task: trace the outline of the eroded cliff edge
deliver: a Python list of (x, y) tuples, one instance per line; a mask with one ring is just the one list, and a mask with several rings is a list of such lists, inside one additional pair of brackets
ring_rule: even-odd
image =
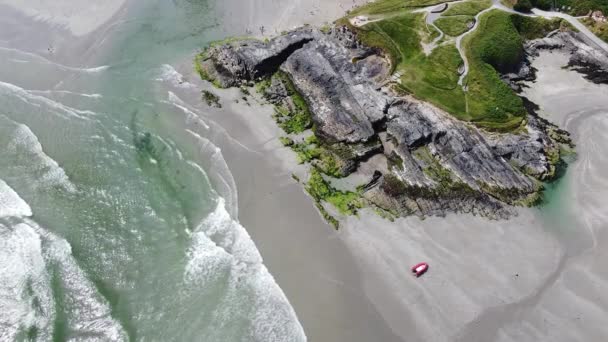
[[(253, 86), (276, 108), (276, 121), (288, 134), (282, 140), (297, 152), (302, 162), (310, 162), (312, 167), (306, 188), (328, 220), (337, 224), (326, 204), (331, 202), (341, 213), (355, 213), (358, 208), (370, 206), (389, 216), (424, 215), (443, 215), (449, 212), (472, 213), (492, 218), (506, 218), (513, 213), (512, 205), (535, 205), (542, 198), (543, 183), (554, 179), (563, 163), (564, 151), (571, 151), (572, 145), (568, 133), (536, 115), (532, 105), (525, 121), (517, 130), (507, 133), (491, 132), (455, 118), (448, 113), (393, 87), (390, 64), (381, 51), (362, 45), (355, 33), (344, 25), (322, 30), (309, 27), (300, 28), (268, 41), (240, 40), (214, 45), (199, 56), (199, 73), (218, 87)], [(368, 182), (351, 191), (337, 190), (332, 185), (332, 179), (348, 176), (357, 170), (358, 164), (374, 156), (380, 161), (377, 170)], [(537, 44), (527, 43), (527, 49), (554, 48), (547, 40)], [(523, 71), (510, 78), (510, 82), (530, 77), (522, 64)], [(563, 33), (560, 39), (570, 42), (577, 41), (575, 33)], [(314, 135), (306, 134), (310, 128)]]

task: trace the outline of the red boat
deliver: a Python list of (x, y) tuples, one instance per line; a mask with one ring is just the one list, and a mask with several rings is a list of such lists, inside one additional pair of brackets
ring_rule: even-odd
[(417, 277), (419, 277), (426, 273), (429, 267), (429, 266), (426, 262), (422, 262), (418, 264), (417, 264), (411, 268), (412, 273)]

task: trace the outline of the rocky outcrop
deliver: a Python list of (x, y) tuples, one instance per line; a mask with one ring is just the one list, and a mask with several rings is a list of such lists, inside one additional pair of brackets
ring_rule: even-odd
[[(369, 203), (399, 215), (443, 215), (449, 212), (468, 212), (495, 218), (504, 218), (512, 213), (511, 205), (531, 204), (539, 198), (543, 181), (554, 177), (556, 165), (560, 157), (560, 145), (570, 143), (567, 133), (531, 113), (526, 124), (515, 133), (490, 133), (457, 119), (440, 109), (409, 96), (398, 95), (387, 86), (390, 67), (380, 52), (361, 45), (354, 34), (345, 27), (336, 27), (326, 33), (310, 28), (301, 29), (267, 42), (237, 42), (214, 47), (206, 53), (205, 71), (222, 85), (238, 85), (269, 76), (278, 70), (286, 74), (309, 107), (317, 138), (331, 155), (332, 165), (338, 165), (339, 173), (343, 176), (355, 170), (358, 162), (376, 153), (383, 153), (387, 156), (389, 172), (382, 175), (377, 173), (364, 190), (363, 196)], [(282, 107), (289, 107), (289, 92), (284, 84), (273, 77), (263, 91), (269, 102)], [(319, 163), (327, 163), (321, 158)]]
[(329, 34), (318, 34), (316, 39), (288, 57), (280, 69), (290, 75), (295, 86), (308, 101), (319, 135), (327, 141), (355, 143), (369, 140), (375, 133), (373, 124), (383, 119), (390, 100), (389, 97), (375, 90), (378, 86), (373, 79), (382, 79), (387, 76), (386, 63), (370, 50), (359, 45), (350, 30), (335, 30)]
[(267, 42), (250, 39), (234, 41), (226, 44), (219, 44), (207, 50), (204, 54), (204, 59), (201, 66), (204, 73), (222, 87), (226, 88), (240, 85), (249, 81), (253, 81), (272, 73), (276, 71), (279, 67), (291, 53), (299, 49), (305, 44), (313, 39), (313, 30), (304, 28), (296, 30)]

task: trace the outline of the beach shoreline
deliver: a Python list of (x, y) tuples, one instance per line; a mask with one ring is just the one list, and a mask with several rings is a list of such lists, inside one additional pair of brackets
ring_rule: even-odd
[[(311, 317), (318, 315), (319, 308), (311, 304), (307, 289), (302, 287), (300, 277), (306, 278), (286, 262), (290, 257), (285, 253), (298, 249), (303, 238), (301, 229), (313, 229), (307, 233), (323, 240), (340, 240), (341, 247), (328, 244), (332, 251), (315, 250), (314, 257), (328, 252), (332, 257), (326, 261), (332, 263), (345, 245), (350, 252), (350, 268), (360, 283), (355, 285), (344, 279), (345, 274), (334, 273), (331, 281), (319, 281), (320, 287), (338, 288), (338, 292), (359, 292), (357, 299), (370, 317), (381, 317), (376, 330), (389, 329), (394, 339), (412, 341), (510, 341), (522, 336), (535, 340), (564, 340), (606, 336), (602, 327), (590, 325), (560, 335), (559, 329), (549, 331), (538, 325), (538, 321), (573, 327), (566, 317), (559, 317), (548, 304), (565, 290), (561, 284), (573, 267), (583, 267), (572, 257), (583, 251), (590, 252), (589, 240), (598, 238), (588, 236), (581, 222), (573, 217), (573, 208), (556, 208), (554, 197), (542, 208), (518, 209), (519, 216), (506, 221), (494, 221), (469, 215), (449, 215), (445, 218), (433, 217), (423, 220), (412, 217), (389, 222), (368, 211), (363, 211), (360, 216), (346, 218), (338, 232), (332, 232), (330, 227), (320, 222), (311, 200), (306, 205), (302, 188), (289, 175), (300, 172), (293, 154), (277, 140), (282, 133), (270, 117), (270, 108), (234, 106), (227, 97), (224, 103), (232, 117), (214, 117), (235, 138), (248, 148), (261, 152), (257, 159), (270, 166), (256, 165), (244, 171), (238, 157), (227, 157), (239, 189), (240, 220), (250, 231), (270, 269), (292, 303), (310, 340), (353, 340), (351, 336), (336, 339), (332, 325), (319, 326), (314, 324)], [(546, 76), (565, 65), (566, 60), (552, 60), (550, 52), (544, 52), (533, 62), (539, 66), (539, 85), (529, 84), (531, 90), (559, 88), (561, 92), (581, 94), (567, 86), (574, 79), (579, 87), (591, 84), (579, 74), (564, 69), (562, 76), (546, 84)], [(578, 116), (577, 111), (601, 110), (604, 103), (599, 99), (581, 104), (570, 97), (571, 102), (562, 108), (547, 106), (547, 96), (554, 94), (541, 92), (532, 98), (541, 106), (543, 116), (559, 113), (547, 118), (574, 132), (575, 144), (581, 142), (576, 126), (571, 125), (572, 116)], [(575, 162), (565, 178), (550, 186), (558, 189), (556, 194), (551, 190), (549, 196), (562, 196), (560, 188), (578, 194), (580, 186), (576, 173), (581, 160)], [(411, 277), (408, 267), (420, 261), (428, 261), (432, 264), (430, 273), (421, 279)], [(566, 300), (562, 302), (590, 315), (589, 323), (600, 317), (592, 314), (593, 308), (578, 300)], [(601, 93), (606, 91), (605, 86), (595, 86), (594, 91)], [(323, 259), (305, 261), (325, 266)], [(581, 287), (567, 290), (580, 296)], [(351, 318), (347, 319), (355, 330), (359, 325)], [(301, 260), (301, 250), (293, 255)], [(528, 332), (523, 328), (531, 325), (534, 329)], [(529, 321), (519, 318), (524, 312)], [(582, 154), (590, 153), (584, 145)], [(319, 230), (318, 226), (325, 226), (326, 231)], [(299, 225), (303, 219), (309, 224)], [(600, 272), (597, 276), (603, 277), (607, 274)]]
[[(247, 96), (238, 89), (217, 90), (199, 78), (192, 65), (193, 54), (175, 65), (183, 80), (196, 87), (180, 93), (178, 84), (172, 89), (194, 109), (203, 121), (216, 124), (218, 129), (210, 139), (218, 146), (231, 171), (238, 193), (234, 212), (255, 243), (268, 269), (294, 308), (309, 341), (464, 341), (539, 341), (605, 340), (608, 335), (603, 319), (608, 311), (608, 299), (603, 295), (608, 289), (608, 271), (603, 263), (607, 256), (608, 237), (605, 231), (608, 213), (603, 204), (608, 197), (608, 177), (602, 173), (608, 166), (602, 147), (608, 145), (604, 134), (608, 125), (608, 87), (592, 84), (576, 73), (562, 69), (563, 57), (547, 52), (533, 62), (539, 70), (537, 84), (532, 84), (523, 94), (541, 106), (541, 114), (572, 132), (577, 148), (578, 158), (560, 182), (547, 205), (539, 209), (519, 209), (519, 216), (507, 221), (494, 221), (468, 215), (453, 215), (423, 219), (409, 217), (390, 222), (365, 209), (358, 217), (347, 217), (338, 231), (324, 221), (300, 183), (291, 174), (306, 174), (305, 167), (297, 164), (295, 154), (278, 140), (283, 133), (271, 117), (273, 110), (256, 95)], [(243, 8), (238, 0), (222, 1), (219, 18), (227, 22), (217, 33), (224, 36), (247, 33), (258, 34), (263, 24), (268, 35), (304, 24), (321, 25), (341, 16), (354, 3), (345, 0), (329, 1), (318, 0), (282, 2), (279, 9), (269, 0), (255, 0)], [(220, 94), (221, 109), (207, 107), (200, 98), (200, 88)], [(420, 279), (411, 277), (409, 266), (421, 261), (429, 262), (432, 268)], [(42, 88), (48, 85), (31, 83)]]

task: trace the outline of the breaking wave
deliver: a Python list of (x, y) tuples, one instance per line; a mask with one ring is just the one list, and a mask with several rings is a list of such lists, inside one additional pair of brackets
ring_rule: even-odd
[(0, 327), (0, 341), (23, 340), (46, 341), (53, 340), (57, 325), (65, 325), (67, 333), (66, 340), (79, 340), (83, 338), (112, 341), (126, 340), (126, 335), (120, 324), (112, 318), (110, 306), (80, 268), (72, 255), (69, 242), (49, 232), (30, 218), (32, 211), (28, 204), (9, 186), (0, 179)]
[(5, 96), (19, 99), (23, 102), (30, 105), (48, 110), (56, 115), (65, 119), (76, 118), (84, 120), (90, 120), (90, 117), (96, 115), (95, 112), (88, 110), (80, 110), (69, 107), (61, 103), (52, 100), (43, 96), (36, 95), (24, 89), (13, 84), (0, 81), (0, 96)]
[[(48, 188), (54, 188), (59, 187), (70, 193), (74, 193), (78, 190), (70, 181), (64, 170), (60, 167), (56, 161), (51, 158), (44, 152), (43, 148), (36, 135), (31, 131), (29, 127), (23, 124), (19, 124), (7, 118), (0, 116), (0, 121), (3, 125), (3, 129), (10, 124), (13, 131), (8, 134), (6, 143), (1, 145), (4, 151), (9, 153), (25, 163), (21, 165), (17, 163), (13, 163), (8, 168), (17, 168), (23, 166), (23, 170), (15, 170), (16, 173), (22, 174), (31, 174), (36, 181), (32, 184), (34, 189), (41, 187)], [(1, 139), (0, 142), (5, 142)]]
[(16, 49), (4, 47), (0, 47), (0, 50), (6, 52), (10, 54), (14, 54), (18, 56), (22, 56), (30, 58), (30, 60), (13, 59), (14, 61), (22, 63), (34, 63), (53, 66), (63, 71), (81, 72), (82, 73), (94, 74), (102, 72), (110, 68), (109, 64), (95, 67), (73, 67), (54, 62), (44, 57), (37, 54)]
[[(228, 273), (228, 278), (221, 305), (213, 311), (211, 326), (220, 326), (226, 323), (226, 318), (233, 316), (236, 311), (249, 317), (248, 331), (244, 340), (259, 341), (305, 341), (306, 337), (293, 309), (283, 292), (267, 269), (253, 241), (243, 226), (233, 219), (226, 209), (224, 200), (219, 197), (215, 210), (205, 218), (192, 234), (192, 244), (188, 252), (188, 259), (184, 276), (186, 282), (202, 287), (210, 287)], [(210, 341), (221, 340), (222, 332), (218, 331), (208, 337)]]

